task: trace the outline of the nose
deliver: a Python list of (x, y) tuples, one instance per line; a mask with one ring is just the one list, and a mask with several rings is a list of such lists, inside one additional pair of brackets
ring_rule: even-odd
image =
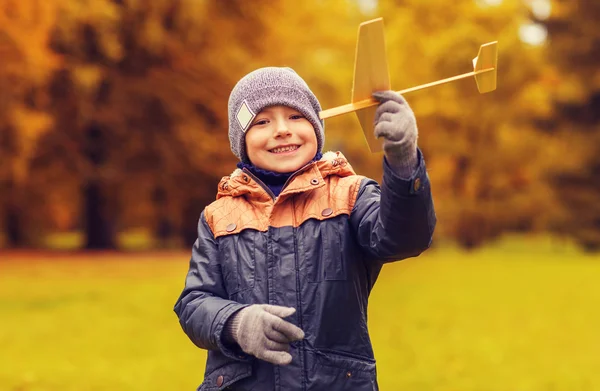
[(286, 136), (291, 134), (288, 124), (286, 120), (282, 118), (276, 120), (276, 124), (274, 137), (279, 137)]

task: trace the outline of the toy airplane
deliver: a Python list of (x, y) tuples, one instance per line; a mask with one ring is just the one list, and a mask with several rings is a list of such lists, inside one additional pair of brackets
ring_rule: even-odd
[[(373, 134), (374, 118), (378, 103), (371, 95), (374, 91), (391, 89), (385, 46), (383, 23), (383, 19), (379, 18), (360, 24), (359, 29), (358, 40), (355, 61), (352, 95), (352, 103), (321, 111), (319, 114), (321, 119), (324, 119), (355, 111), (359, 120), (370, 149), (373, 154), (382, 150), (381, 140), (376, 139)], [(398, 91), (399, 95), (469, 77), (474, 76), (479, 93), (484, 93), (496, 90), (497, 70), (497, 40), (480, 46), (478, 56), (473, 59), (474, 71), (426, 84)]]

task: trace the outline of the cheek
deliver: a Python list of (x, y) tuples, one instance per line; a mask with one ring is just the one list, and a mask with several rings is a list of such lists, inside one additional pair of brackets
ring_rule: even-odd
[(314, 144), (316, 148), (317, 142), (316, 134), (313, 128), (311, 126), (311, 128), (304, 131), (303, 134), (303, 138), (306, 143)]
[(246, 147), (246, 151), (249, 156), (252, 155), (260, 150), (264, 146), (265, 142), (260, 136), (260, 135), (254, 132), (250, 133), (247, 133), (245, 139)]

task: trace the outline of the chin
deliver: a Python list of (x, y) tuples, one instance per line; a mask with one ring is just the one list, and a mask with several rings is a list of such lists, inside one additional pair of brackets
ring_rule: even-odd
[(280, 173), (292, 173), (298, 170), (301, 166), (300, 167), (292, 166), (277, 166), (276, 168), (271, 171), (274, 171)]
[(294, 172), (303, 167), (306, 163), (300, 164), (301, 163), (296, 163), (288, 162), (290, 163), (276, 165), (276, 169), (272, 170), (280, 173), (289, 173)]

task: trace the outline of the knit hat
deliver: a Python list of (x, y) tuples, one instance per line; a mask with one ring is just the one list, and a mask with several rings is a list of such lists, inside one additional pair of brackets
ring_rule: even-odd
[(250, 163), (246, 150), (245, 139), (245, 134), (257, 114), (267, 106), (282, 105), (290, 107), (302, 113), (315, 129), (318, 147), (317, 153), (322, 151), (324, 140), (324, 122), (318, 118), (321, 107), (319, 102), (306, 83), (293, 69), (285, 67), (267, 67), (258, 69), (244, 76), (236, 85), (230, 94), (228, 107), (229, 123), (229, 138), (232, 152), (244, 163)]

